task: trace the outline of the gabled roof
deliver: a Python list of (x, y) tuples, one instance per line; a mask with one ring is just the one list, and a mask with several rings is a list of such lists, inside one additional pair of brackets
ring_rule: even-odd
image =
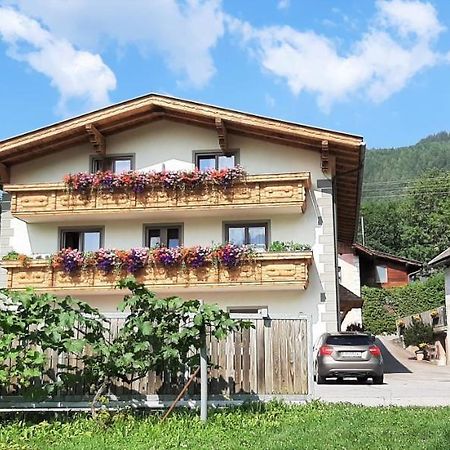
[(434, 266), (445, 265), (449, 266), (450, 264), (450, 247), (449, 247), (430, 261), (428, 263), (429, 266)]
[(416, 260), (408, 259), (383, 252), (375, 250), (357, 243), (353, 245), (353, 247), (357, 253), (362, 254), (366, 256), (376, 258), (389, 260), (398, 263), (413, 267), (418, 269), (424, 265), (421, 262)]
[(150, 94), (110, 106), (5, 140), (0, 141), (0, 163), (8, 166), (35, 158), (88, 141), (89, 137), (85, 127), (92, 127), (106, 138), (110, 135), (130, 128), (163, 119), (216, 129), (218, 122), (230, 133), (252, 137), (290, 146), (319, 152), (323, 152), (323, 142), (327, 141), (329, 154), (336, 156), (336, 175), (338, 239), (343, 242), (352, 243), (354, 239), (359, 211), (364, 155), (364, 140), (360, 136), (279, 120), (201, 103), (157, 94)]

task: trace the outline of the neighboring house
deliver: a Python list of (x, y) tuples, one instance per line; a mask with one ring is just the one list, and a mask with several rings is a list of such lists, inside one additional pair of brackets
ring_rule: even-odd
[(359, 262), (361, 281), (361, 286), (377, 287), (386, 288), (404, 286), (409, 283), (411, 274), (421, 269), (423, 265), (418, 261), (404, 258), (371, 249), (360, 244), (356, 244), (353, 246), (355, 254), (359, 257)]
[(349, 325), (353, 323), (362, 324), (361, 311), (362, 302), (361, 293), (361, 286), (384, 288), (404, 286), (410, 281), (410, 275), (422, 268), (422, 264), (418, 261), (407, 259), (371, 249), (357, 243), (352, 245), (340, 244), (338, 250), (338, 265), (340, 285), (340, 301), (343, 321), (342, 328), (344, 329)]
[(431, 260), (427, 266), (439, 268), (444, 268), (445, 278), (445, 308), (446, 337), (445, 346), (447, 358), (447, 364), (450, 365), (450, 338), (448, 330), (448, 324), (450, 316), (450, 247), (444, 251)]
[[(3, 206), (1, 237), (1, 254), (14, 251), (34, 257), (41, 255), (44, 259), (33, 259), (24, 266), (20, 261), (2, 261), (6, 271), (3, 284), (14, 289), (23, 289), (28, 285), (42, 291), (74, 295), (107, 312), (115, 311), (122, 294), (115, 289), (116, 274), (106, 276), (92, 270), (70, 277), (59, 269), (51, 268), (44, 257), (66, 247), (93, 250), (100, 248), (123, 249), (161, 244), (168, 246), (204, 246), (227, 241), (254, 245), (259, 252), (254, 265), (236, 272), (211, 267), (203, 274), (188, 270), (145, 269), (139, 278), (160, 295), (179, 295), (185, 298), (199, 298), (235, 312), (274, 315), (293, 315), (306, 314), (311, 318), (314, 334), (336, 330), (340, 313), (337, 273), (337, 243), (353, 245), (358, 218), (365, 144), (361, 137), (268, 118), (160, 95), (152, 94), (111, 106), (0, 142), (0, 172), (7, 194)], [(138, 171), (219, 168), (232, 167), (239, 162), (250, 176), (225, 194), (205, 192), (181, 195), (175, 199), (163, 191), (144, 194), (96, 194), (86, 199), (69, 194), (62, 182), (64, 175), (77, 172), (139, 170)], [(274, 253), (266, 252), (273, 241), (291, 241), (309, 245), (313, 251)]]

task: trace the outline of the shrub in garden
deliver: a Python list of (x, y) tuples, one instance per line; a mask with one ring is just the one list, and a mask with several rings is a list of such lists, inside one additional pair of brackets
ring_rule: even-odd
[[(0, 386), (11, 386), (25, 395), (34, 398), (39, 398), (55, 394), (58, 388), (74, 383), (77, 376), (75, 369), (68, 364), (60, 364), (56, 370), (48, 365), (48, 358), (44, 352), (50, 350), (74, 356), (79, 355), (87, 345), (102, 340), (106, 322), (99, 312), (84, 302), (75, 300), (68, 296), (60, 298), (50, 294), (39, 294), (29, 290), (25, 292), (2, 291), (0, 302)], [(42, 383), (42, 376), (46, 381)]]
[(422, 344), (429, 344), (433, 342), (433, 329), (431, 325), (422, 323), (422, 320), (413, 320), (413, 322), (410, 326), (406, 327), (403, 334), (404, 342), (406, 346), (415, 346), (419, 347), (421, 343)]

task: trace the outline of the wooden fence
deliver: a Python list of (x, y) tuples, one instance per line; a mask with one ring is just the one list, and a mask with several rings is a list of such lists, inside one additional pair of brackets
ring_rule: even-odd
[[(243, 397), (257, 398), (278, 395), (308, 396), (311, 392), (311, 342), (308, 318), (280, 318), (274, 319), (252, 318), (253, 328), (231, 333), (225, 340), (219, 341), (209, 335), (207, 344), (209, 359), (213, 367), (209, 370), (209, 395), (213, 398), (224, 398)], [(189, 377), (188, 373), (174, 377), (169, 374), (158, 375), (152, 372), (142, 379), (131, 383), (118, 382), (112, 386), (110, 393), (121, 399), (143, 399), (153, 395), (169, 400), (178, 393)], [(87, 401), (90, 397), (86, 394), (88, 387), (80, 383), (58, 393), (57, 400), (61, 402)], [(2, 392), (0, 399), (3, 404), (20, 399), (20, 393), (11, 386)], [(110, 332), (114, 335), (124, 322), (124, 317), (118, 315), (109, 318), (111, 325)], [(56, 368), (68, 355), (49, 354), (51, 367)], [(195, 381), (188, 392), (188, 396), (195, 398), (199, 393), (199, 380)], [(71, 364), (77, 364), (72, 359)]]

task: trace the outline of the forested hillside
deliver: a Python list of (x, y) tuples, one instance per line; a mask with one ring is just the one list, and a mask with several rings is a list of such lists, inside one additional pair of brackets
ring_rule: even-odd
[[(375, 149), (367, 151), (364, 177), (363, 198), (361, 213), (364, 218), (365, 244), (375, 249), (426, 262), (450, 245), (450, 133), (442, 132), (423, 139), (414, 146), (392, 149)], [(362, 232), (358, 240), (362, 242)]]
[(413, 146), (397, 148), (381, 149), (370, 149), (366, 151), (364, 176), (363, 195), (364, 199), (372, 199), (378, 197), (384, 199), (386, 195), (400, 194), (416, 179), (427, 171), (435, 169), (450, 171), (450, 132), (440, 132), (423, 139)]

